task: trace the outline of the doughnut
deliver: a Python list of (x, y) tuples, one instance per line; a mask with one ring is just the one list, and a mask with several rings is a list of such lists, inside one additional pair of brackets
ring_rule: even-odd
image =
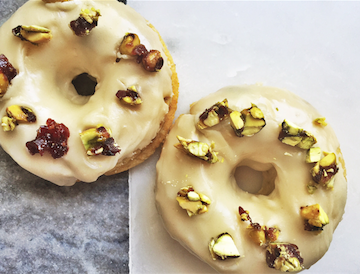
[(166, 139), (156, 166), (157, 176), (155, 195), (157, 209), (169, 234), (188, 250), (220, 273), (272, 273), (298, 271), (308, 268), (321, 258), (328, 249), (335, 229), (343, 216), (347, 193), (346, 172), (338, 141), (333, 130), (324, 117), (308, 103), (296, 95), (286, 90), (257, 84), (225, 87), (193, 103), (190, 108), (190, 113), (179, 116)]
[(87, 1), (34, 0), (26, 2), (0, 29), (0, 112), (1, 116), (0, 143), (3, 149), (21, 166), (35, 175), (59, 185), (73, 185), (76, 181), (93, 182), (102, 174), (111, 175), (124, 171), (146, 160), (163, 141), (173, 121), (177, 103), (179, 85), (174, 62), (164, 42), (155, 27), (130, 7), (115, 0), (103, 1)]

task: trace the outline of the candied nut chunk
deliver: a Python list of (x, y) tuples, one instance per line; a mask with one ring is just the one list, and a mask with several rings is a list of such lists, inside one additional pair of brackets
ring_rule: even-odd
[(212, 164), (218, 162), (218, 158), (217, 156), (218, 152), (213, 151), (214, 146), (213, 142), (210, 146), (206, 143), (190, 140), (192, 139), (186, 139), (180, 136), (176, 136), (179, 142), (180, 143), (175, 145), (175, 147), (187, 153), (192, 156), (194, 156), (207, 162)]
[(211, 200), (205, 195), (201, 193), (196, 192), (192, 186), (188, 186), (180, 189), (180, 190), (177, 194), (177, 198), (175, 199), (179, 202), (180, 207), (186, 210), (189, 217), (191, 217), (195, 215), (206, 213), (208, 211), (208, 207), (211, 203)]
[(317, 162), (313, 168), (311, 170), (311, 174), (313, 179), (315, 183), (319, 184), (327, 188), (328, 189), (333, 189), (334, 181), (334, 177), (339, 170), (338, 165), (337, 167), (336, 157), (335, 153), (330, 153), (324, 152), (324, 156), (321, 160)]
[(318, 126), (323, 126), (323, 127), (327, 126), (326, 119), (325, 117), (320, 117), (315, 119), (314, 119), (313, 123)]
[(43, 27), (35, 25), (25, 26), (27, 25), (19, 25), (12, 30), (13, 35), (21, 39), (22, 40), (27, 41), (35, 45), (36, 45), (49, 42), (52, 38), (51, 30), (44, 27)]
[(120, 45), (119, 50), (121, 54), (128, 55), (136, 55), (136, 53), (134, 51), (135, 47), (139, 45), (140, 45), (140, 40), (137, 34), (131, 33), (127, 33), (124, 37)]
[(150, 72), (156, 72), (160, 71), (164, 64), (164, 60), (161, 55), (160, 51), (153, 49), (148, 51), (144, 45), (140, 43), (140, 40), (137, 34), (131, 33), (127, 33), (123, 38), (122, 42), (120, 43), (119, 50), (120, 54), (125, 55), (136, 57), (136, 63), (142, 63), (144, 69)]
[(285, 272), (290, 272), (299, 271), (303, 269), (303, 259), (298, 248), (295, 244), (287, 243), (270, 243), (267, 248), (266, 255), (266, 259), (267, 265), (271, 268)]
[(322, 231), (324, 226), (328, 224), (329, 224), (329, 219), (327, 214), (326, 213), (319, 204), (315, 204), (313, 205), (302, 207), (300, 209), (300, 213), (301, 217), (305, 219), (304, 226), (304, 230), (309, 231), (316, 231), (320, 232)]
[(26, 143), (26, 147), (27, 147), (30, 154), (34, 155), (38, 152), (42, 157), (46, 151), (55, 159), (63, 157), (68, 151), (69, 149), (67, 145), (67, 141), (70, 135), (69, 129), (65, 125), (61, 123), (57, 123), (53, 120), (49, 118), (46, 122), (46, 125), (42, 125), (37, 131), (37, 135), (35, 139)]
[(17, 71), (9, 61), (7, 57), (3, 54), (1, 54), (0, 57), (0, 98), (2, 98), (5, 94), (8, 88), (11, 83), (11, 80), (17, 75)]
[(248, 211), (239, 206), (239, 214), (242, 221), (248, 221), (251, 223), (250, 224), (247, 228), (249, 236), (252, 241), (260, 246), (267, 244), (267, 243), (276, 241), (279, 235), (280, 231), (277, 227), (272, 227), (262, 226), (258, 223), (254, 223), (251, 218)]
[(204, 129), (210, 127), (212, 127), (218, 124), (223, 120), (226, 119), (231, 111), (228, 106), (228, 102), (226, 98), (223, 101), (215, 103), (214, 105), (207, 109), (199, 116), (199, 120), (196, 126), (200, 129)]
[(229, 233), (225, 232), (210, 240), (209, 246), (209, 250), (213, 260), (215, 260), (219, 259), (224, 260), (228, 258), (239, 258), (240, 254), (231, 235)]
[(36, 122), (36, 116), (30, 108), (17, 105), (12, 105), (8, 107), (7, 107), (6, 111), (7, 115), (2, 118), (2, 126), (4, 131), (13, 131), (18, 124), (21, 123), (32, 123)]
[(120, 147), (115, 141), (113, 137), (111, 137), (111, 130), (104, 127), (100, 125), (96, 126), (98, 127), (91, 128), (84, 131), (80, 133), (80, 137), (86, 151), (87, 155), (92, 156), (101, 155), (110, 156), (114, 156), (115, 154), (120, 152)]
[(282, 123), (281, 126), (281, 130), (279, 134), (278, 139), (283, 143), (292, 146), (296, 146), (302, 149), (310, 149), (317, 141), (316, 139), (311, 133), (304, 130), (299, 127), (291, 122), (285, 119)]
[(142, 102), (142, 100), (135, 86), (131, 86), (125, 90), (118, 90), (118, 93), (117, 91), (116, 95), (120, 100), (126, 104), (133, 106), (136, 105), (140, 105)]
[(70, 22), (70, 27), (77, 36), (84, 36), (89, 35), (90, 31), (97, 26), (99, 17), (101, 16), (100, 11), (93, 7), (90, 9), (82, 9), (78, 18), (77, 19)]
[(254, 103), (250, 108), (242, 110), (241, 112), (236, 111), (230, 112), (230, 122), (233, 129), (235, 133), (238, 137), (248, 136), (252, 136), (257, 133), (261, 131), (266, 124), (263, 113)]

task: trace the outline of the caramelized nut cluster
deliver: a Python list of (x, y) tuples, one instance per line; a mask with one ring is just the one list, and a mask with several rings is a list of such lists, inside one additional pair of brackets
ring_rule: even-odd
[(37, 131), (37, 135), (35, 139), (26, 143), (26, 146), (31, 155), (38, 153), (42, 156), (46, 152), (50, 153), (54, 159), (60, 158), (65, 155), (68, 151), (67, 141), (70, 135), (69, 129), (63, 124), (57, 123), (53, 120), (49, 118), (46, 122), (46, 125), (41, 126)]
[(207, 144), (207, 143), (196, 141), (190, 139), (186, 139), (180, 136), (177, 136), (179, 143), (174, 146), (179, 149), (192, 156), (194, 156), (207, 162), (212, 164), (217, 162), (218, 161), (218, 157), (217, 156), (218, 152), (213, 151), (214, 146), (214, 142), (210, 145)]
[(301, 256), (297, 246), (295, 244), (287, 243), (270, 243), (267, 248), (266, 256), (266, 260), (267, 264), (270, 268), (273, 268), (282, 272), (290, 272), (299, 271), (303, 269), (303, 259)]
[(120, 100), (126, 104), (133, 106), (136, 105), (140, 105), (142, 102), (142, 100), (135, 86), (131, 86), (125, 90), (118, 90), (118, 93), (117, 91), (116, 95)]
[(121, 151), (120, 150), (119, 146), (115, 141), (113, 137), (111, 137), (111, 131), (100, 125), (95, 128), (91, 128), (84, 131), (80, 133), (80, 137), (88, 156), (104, 155), (107, 156), (113, 156)]
[(209, 108), (204, 111), (199, 117), (199, 121), (196, 126), (200, 129), (203, 129), (214, 126), (218, 124), (223, 120), (227, 118), (231, 111), (228, 106), (228, 102), (226, 98), (224, 100), (215, 104)]
[(261, 131), (266, 124), (263, 113), (257, 106), (253, 104), (250, 108), (242, 110), (241, 112), (234, 110), (230, 109), (228, 105), (228, 100), (225, 98), (223, 101), (216, 103), (212, 106), (204, 111), (199, 117), (199, 120), (197, 124), (197, 128), (202, 129), (212, 127), (218, 124), (222, 121), (230, 117), (230, 123), (235, 133), (239, 137), (248, 136), (252, 136), (257, 133)]
[(0, 98), (2, 98), (5, 94), (7, 90), (9, 85), (11, 84), (11, 80), (17, 75), (17, 71), (9, 61), (7, 57), (3, 54), (1, 54), (0, 57)]
[(101, 16), (100, 11), (92, 7), (91, 9), (82, 9), (78, 18), (77, 19), (70, 22), (70, 27), (76, 35), (81, 37), (84, 36), (89, 35), (90, 31), (97, 26), (99, 17)]
[(136, 58), (137, 63), (142, 63), (142, 64), (146, 71), (155, 72), (160, 71), (164, 63), (164, 59), (162, 58), (161, 53), (157, 50), (152, 50), (148, 51), (144, 45), (140, 43), (140, 40), (137, 34), (131, 33), (127, 33), (124, 37), (120, 45), (119, 50), (121, 54), (126, 55), (137, 57)]
[(322, 230), (325, 225), (329, 224), (329, 219), (327, 214), (326, 213), (319, 204), (315, 204), (313, 205), (302, 207), (300, 209), (300, 214), (304, 219), (304, 230), (309, 231), (315, 231), (321, 233)]
[(211, 200), (205, 195), (201, 193), (196, 192), (192, 186), (186, 186), (188, 187), (183, 187), (177, 194), (177, 198), (175, 199), (179, 202), (180, 207), (186, 210), (189, 217), (190, 216), (191, 217), (195, 215), (202, 214), (208, 211), (208, 207), (211, 203)]
[(277, 227), (272, 227), (262, 226), (258, 223), (253, 223), (248, 211), (243, 209), (240, 205), (239, 207), (239, 214), (242, 221), (249, 221), (250, 223), (248, 227), (247, 227), (249, 234), (251, 240), (255, 243), (261, 246), (270, 242), (272, 242), (276, 241), (279, 235), (280, 231)]
[(282, 123), (281, 126), (281, 130), (279, 134), (278, 139), (283, 143), (291, 146), (295, 146), (300, 148), (303, 149), (310, 149), (317, 141), (315, 137), (309, 132), (303, 129), (289, 121), (285, 119)]

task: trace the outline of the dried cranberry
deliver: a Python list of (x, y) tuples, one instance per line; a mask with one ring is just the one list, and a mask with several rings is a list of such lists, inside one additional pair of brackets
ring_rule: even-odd
[(50, 153), (54, 159), (59, 158), (65, 155), (68, 151), (67, 141), (70, 135), (69, 129), (63, 124), (59, 124), (50, 118), (46, 121), (46, 125), (41, 126), (37, 131), (37, 135), (35, 139), (26, 143), (26, 147), (27, 147), (31, 155), (38, 153), (42, 156), (46, 152)]
[(3, 54), (1, 54), (0, 57), (0, 72), (4, 74), (7, 78), (9, 82), (10, 83), (13, 78), (17, 75), (17, 71), (8, 60), (6, 56)]

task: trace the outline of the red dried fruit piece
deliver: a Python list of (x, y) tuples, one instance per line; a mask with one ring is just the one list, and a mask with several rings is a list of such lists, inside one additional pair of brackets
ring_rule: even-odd
[(38, 153), (42, 156), (46, 152), (50, 153), (54, 159), (60, 158), (65, 155), (68, 151), (67, 141), (70, 135), (69, 129), (63, 124), (59, 124), (50, 118), (46, 121), (46, 125), (41, 126), (37, 131), (37, 135), (35, 139), (26, 143), (26, 147), (27, 147), (31, 155)]

